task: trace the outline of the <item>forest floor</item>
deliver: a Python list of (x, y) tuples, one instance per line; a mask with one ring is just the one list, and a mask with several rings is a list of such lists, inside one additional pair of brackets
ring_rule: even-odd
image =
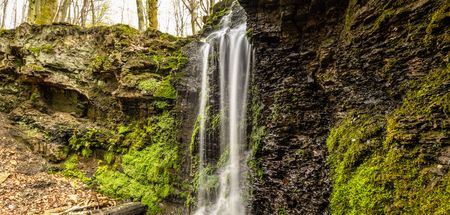
[(56, 174), (49, 174), (48, 169), (49, 163), (43, 158), (33, 152), (27, 144), (20, 140), (14, 128), (4, 114), (0, 113), (0, 214), (63, 214), (83, 208), (90, 209), (115, 205), (116, 202), (102, 195), (87, 187), (78, 180), (69, 178)]

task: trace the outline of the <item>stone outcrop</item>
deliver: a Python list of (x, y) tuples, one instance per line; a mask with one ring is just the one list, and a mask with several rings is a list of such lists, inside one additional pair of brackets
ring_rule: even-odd
[[(428, 199), (449, 199), (439, 193), (446, 184), (449, 166), (438, 159), (446, 156), (449, 142), (448, 119), (448, 105), (449, 21), (449, 1), (360, 1), (356, 0), (342, 1), (315, 0), (311, 1), (277, 0), (262, 0), (258, 1), (240, 0), (249, 17), (249, 30), (255, 50), (255, 65), (252, 84), (252, 121), (253, 173), (251, 209), (254, 214), (344, 214), (354, 210), (371, 214), (421, 211), (427, 213), (447, 210), (445, 204), (430, 204), (429, 208), (419, 203)], [(379, 156), (401, 150), (395, 162)], [(423, 194), (414, 186), (435, 189), (434, 194)], [(377, 125), (371, 130), (365, 127), (367, 123)], [(428, 109), (420, 114), (413, 108)], [(414, 160), (416, 156), (428, 157), (423, 160)], [(396, 167), (388, 171), (382, 171), (391, 165)], [(417, 183), (418, 178), (424, 179), (421, 184)], [(440, 174), (429, 173), (438, 169)], [(378, 172), (367, 172), (376, 168)], [(413, 168), (411, 163), (418, 164)]]
[(180, 177), (187, 166), (183, 153), (189, 147), (178, 143), (189, 135), (183, 135), (186, 125), (181, 125), (180, 121), (186, 113), (190, 127), (193, 116), (189, 114), (195, 111), (195, 107), (186, 104), (192, 98), (195, 104), (197, 88), (193, 70), (187, 69), (183, 72), (181, 68), (186, 65), (191, 69), (191, 63), (187, 64), (184, 47), (188, 41), (155, 31), (140, 32), (125, 25), (106, 27), (80, 28), (76, 26), (60, 24), (37, 26), (23, 24), (15, 30), (0, 30), (0, 111), (6, 114), (13, 122), (17, 137), (29, 144), (35, 153), (40, 154), (52, 162), (51, 169), (65, 175), (79, 178), (85, 182), (96, 184), (101, 191), (111, 196), (143, 202), (151, 213), (170, 206), (171, 210), (183, 207), (186, 187)]

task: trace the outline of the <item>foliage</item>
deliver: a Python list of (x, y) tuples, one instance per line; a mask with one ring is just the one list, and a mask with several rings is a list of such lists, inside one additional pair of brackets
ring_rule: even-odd
[(160, 82), (157, 80), (153, 78), (148, 79), (144, 80), (143, 80), (139, 82), (138, 87), (139, 90), (145, 91), (152, 94), (156, 92), (160, 85)]
[(92, 183), (92, 179), (86, 176), (84, 173), (79, 170), (78, 163), (78, 156), (76, 155), (72, 155), (70, 158), (65, 161), (64, 166), (62, 173), (65, 176), (72, 177), (80, 179), (83, 183), (90, 185)]
[(171, 77), (169, 76), (165, 77), (160, 83), (158, 88), (156, 90), (153, 95), (156, 97), (158, 97), (170, 99), (176, 99), (177, 97), (177, 93), (174, 87), (172, 86), (171, 81)]
[[(123, 156), (121, 167), (123, 171), (114, 170), (106, 166), (100, 167), (97, 171), (95, 178), (100, 187), (101, 191), (109, 195), (125, 199), (132, 199), (136, 201), (140, 201), (149, 207), (149, 211), (154, 214), (162, 211), (158, 205), (163, 199), (174, 193), (175, 189), (174, 185), (179, 180), (178, 175), (179, 167), (177, 142), (176, 138), (177, 130), (176, 122), (172, 113), (166, 111), (161, 115), (149, 118), (147, 123), (140, 132), (148, 134), (144, 150), (132, 149)], [(128, 133), (127, 137), (131, 134), (135, 133), (137, 129), (133, 132)], [(123, 133), (128, 129), (121, 129)]]

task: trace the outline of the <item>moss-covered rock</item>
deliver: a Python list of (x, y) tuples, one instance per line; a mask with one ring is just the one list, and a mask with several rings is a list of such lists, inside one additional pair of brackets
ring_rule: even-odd
[(437, 214), (445, 214), (449, 212), (450, 190), (450, 172), (448, 151), (450, 146), (450, 129), (448, 125), (450, 118), (450, 93), (448, 89), (450, 82), (450, 68), (438, 69), (415, 81), (411, 81), (409, 85), (410, 90), (401, 105), (391, 113), (384, 116), (352, 113), (341, 122), (339, 126), (331, 130), (327, 143), (330, 155), (329, 160), (332, 169), (333, 191), (331, 196), (330, 209), (333, 214), (400, 214), (404, 213)]

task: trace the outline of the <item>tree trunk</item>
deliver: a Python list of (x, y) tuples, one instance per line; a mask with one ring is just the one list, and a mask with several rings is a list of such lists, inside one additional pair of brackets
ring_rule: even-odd
[(87, 14), (88, 10), (89, 0), (83, 0), (83, 6), (82, 4), (81, 14), (80, 19), (81, 17), (81, 26), (85, 27), (86, 25)]
[(213, 9), (215, 2), (215, 0), (210, 0), (210, 6), (209, 11), (210, 9), (209, 13), (210, 15), (213, 14)]
[(38, 0), (29, 0), (28, 8), (28, 12), (27, 21), (30, 23), (34, 23), (34, 22), (36, 18), (36, 1), (40, 1)]
[(96, 23), (95, 9), (94, 0), (90, 0), (91, 14), (92, 18), (91, 22), (93, 27)]
[(5, 26), (6, 12), (7, 12), (8, 0), (4, 0), (3, 3), (3, 13), (1, 24), (1, 28), (4, 28)]
[(138, 21), (138, 27), (140, 31), (143, 31), (145, 27), (144, 18), (143, 5), (142, 0), (136, 0), (137, 9)]
[(51, 24), (55, 15), (56, 15), (58, 4), (58, 0), (30, 0), (29, 3), (28, 21), (31, 23), (38, 24)]
[(150, 29), (158, 29), (158, 17), (157, 19), (158, 10), (157, 3), (158, 5), (158, 0), (147, 0), (147, 11), (148, 17), (147, 15), (148, 21), (148, 25)]
[(66, 18), (71, 4), (71, 0), (62, 0), (60, 8), (59, 8), (57, 21), (60, 22), (66, 22)]
[(197, 27), (198, 12), (197, 11), (198, 7), (197, 9), (197, 4), (196, 2), (191, 0), (191, 10), (189, 11), (190, 13), (191, 19), (191, 23), (192, 33), (193, 35), (197, 33), (196, 27)]

